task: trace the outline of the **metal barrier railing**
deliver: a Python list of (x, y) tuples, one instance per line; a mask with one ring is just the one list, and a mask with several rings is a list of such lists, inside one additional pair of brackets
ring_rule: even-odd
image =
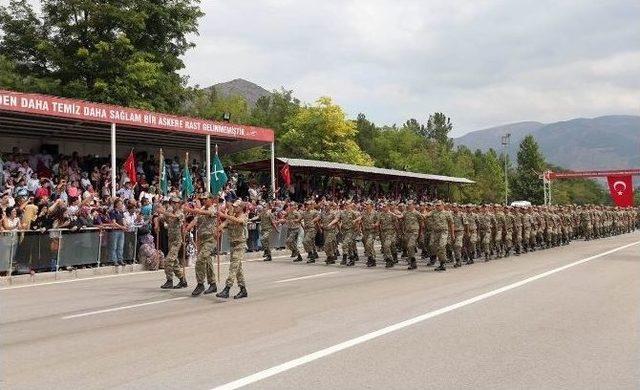
[[(138, 229), (131, 231), (95, 228), (78, 229), (20, 230), (0, 232), (0, 272), (10, 276), (14, 273), (24, 274), (33, 271), (57, 271), (66, 267), (89, 266), (99, 266), (103, 264), (110, 264), (120, 261), (137, 263)], [(270, 242), (273, 249), (285, 248), (288, 232), (288, 226), (281, 226), (279, 230), (272, 230)], [(247, 231), (247, 248), (256, 251), (260, 249), (260, 224), (257, 222), (254, 232)], [(221, 240), (220, 251), (229, 253), (230, 248), (228, 233), (224, 230)], [(302, 245), (304, 231), (301, 227), (298, 237), (298, 246)]]
[(33, 230), (21, 230), (0, 232), (0, 272), (5, 273), (9, 276), (14, 273), (27, 273), (33, 271), (53, 271), (72, 266), (92, 265), (99, 266), (105, 263), (113, 263), (118, 261), (131, 262), (136, 262), (137, 242), (137, 228), (130, 231), (94, 228), (84, 228), (75, 230), (65, 229)]

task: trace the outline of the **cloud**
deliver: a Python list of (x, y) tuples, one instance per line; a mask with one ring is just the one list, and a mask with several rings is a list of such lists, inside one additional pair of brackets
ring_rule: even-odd
[(290, 88), (304, 101), (311, 102), (323, 95), (332, 96), (352, 117), (361, 111), (378, 124), (401, 123), (412, 116), (424, 122), (429, 113), (442, 110), (453, 119), (457, 134), (484, 127), (522, 120), (550, 121), (610, 114), (637, 114), (640, 98), (640, 2), (633, 0), (610, 0), (606, 2), (489, 0), (485, 1), (449, 0), (326, 0), (320, 1), (266, 0), (242, 1), (221, 0), (202, 2), (206, 15), (202, 20), (196, 47), (185, 58), (191, 83), (205, 86), (239, 77), (253, 81), (269, 89)]

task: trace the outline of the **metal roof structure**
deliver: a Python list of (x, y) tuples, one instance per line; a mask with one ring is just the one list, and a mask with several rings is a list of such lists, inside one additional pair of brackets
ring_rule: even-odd
[[(466, 178), (454, 177), (421, 173), (404, 171), (374, 167), (356, 165), (322, 161), (314, 160), (290, 158), (282, 158), (280, 157), (275, 159), (276, 165), (280, 167), (286, 164), (290, 166), (292, 174), (300, 173), (307, 174), (318, 174), (327, 176), (344, 177), (376, 181), (398, 181), (421, 182), (460, 184), (474, 184), (475, 182)], [(232, 169), (243, 171), (266, 171), (270, 169), (270, 160), (261, 160), (240, 164), (234, 165)]]
[(24, 93), (0, 89), (0, 135), (19, 137), (44, 139), (51, 138), (107, 143), (111, 140), (111, 124), (117, 125), (117, 144), (134, 146), (140, 144), (156, 147), (172, 147), (188, 149), (203, 149), (205, 137), (209, 134), (223, 153), (231, 153), (274, 142), (274, 132), (270, 129), (172, 115), (130, 108), (47, 95)]

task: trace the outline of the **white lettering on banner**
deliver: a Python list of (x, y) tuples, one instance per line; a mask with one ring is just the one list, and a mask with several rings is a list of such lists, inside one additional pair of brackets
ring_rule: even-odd
[(48, 102), (43, 100), (30, 98), (29, 99), (25, 98), (21, 98), (21, 107), (30, 109), (34, 110), (47, 111), (49, 110), (49, 107)]
[(157, 123), (157, 119), (155, 115), (149, 114), (145, 114), (143, 118), (144, 123), (147, 124), (155, 125)]
[(17, 97), (8, 95), (0, 95), (0, 106), (9, 106), (16, 107), (17, 105)]
[(79, 105), (72, 103), (65, 103), (52, 101), (52, 110), (59, 113), (76, 115), (80, 116), (81, 114), (81, 108)]
[(109, 119), (114, 120), (119, 120), (129, 122), (138, 123), (142, 123), (142, 114), (135, 112), (130, 113), (125, 111), (113, 110), (109, 110)]
[(201, 126), (201, 123), (199, 122), (185, 121), (185, 127), (186, 129), (195, 130), (200, 130)]
[(105, 109), (96, 107), (86, 106), (85, 105), (83, 112), (84, 116), (96, 118), (105, 119), (107, 118), (107, 114)]

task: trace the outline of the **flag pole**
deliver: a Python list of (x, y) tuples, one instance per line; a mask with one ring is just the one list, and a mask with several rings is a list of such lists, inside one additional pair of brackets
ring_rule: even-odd
[[(217, 282), (219, 285), (220, 281), (220, 261), (221, 239), (221, 234), (219, 234), (217, 238), (217, 249), (216, 253), (217, 271), (216, 275), (217, 277)], [(221, 221), (220, 222), (220, 217), (218, 214), (220, 206), (220, 204), (218, 201), (218, 206), (216, 216), (217, 221), (216, 225), (216, 229), (220, 225)], [(215, 147), (215, 156), (218, 157), (218, 146), (216, 142)], [(215, 196), (219, 196), (218, 192)]]
[[(183, 233), (183, 254), (182, 258), (183, 258), (182, 264), (183, 270), (183, 275), (186, 279), (186, 264), (185, 266), (186, 259), (185, 261), (187, 246), (186, 237), (187, 233), (186, 231), (184, 235)], [(188, 159), (189, 151), (185, 152), (185, 169), (188, 169)]]
[[(164, 169), (163, 162), (163, 153), (162, 148), (160, 148), (159, 155), (159, 173), (160, 173), (158, 185), (158, 190), (162, 191), (162, 187), (161, 183), (162, 179), (162, 173)], [(158, 221), (158, 225), (156, 229), (156, 250), (160, 250), (160, 224)], [(164, 267), (164, 259), (163, 261), (163, 269)]]

